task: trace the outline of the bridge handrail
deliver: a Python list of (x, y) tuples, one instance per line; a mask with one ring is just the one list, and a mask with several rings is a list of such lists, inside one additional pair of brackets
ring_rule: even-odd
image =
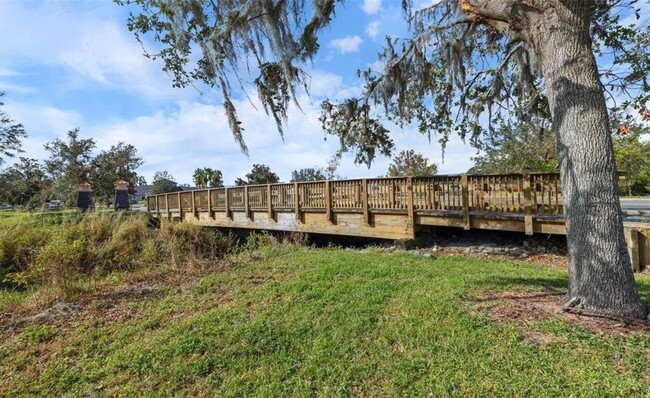
[(385, 177), (314, 181), (213, 188), (159, 194), (147, 196), (147, 211), (151, 213), (181, 213), (204, 211), (255, 211), (266, 210), (271, 214), (277, 211), (292, 211), (298, 214), (305, 211), (321, 211), (329, 214), (339, 211), (367, 213), (374, 212), (397, 212), (410, 214), (433, 212), (461, 212), (467, 219), (473, 211), (523, 214), (527, 216), (542, 215), (562, 215), (563, 205), (559, 173), (533, 173), (525, 174), (507, 173), (480, 175), (463, 174), (410, 177)]

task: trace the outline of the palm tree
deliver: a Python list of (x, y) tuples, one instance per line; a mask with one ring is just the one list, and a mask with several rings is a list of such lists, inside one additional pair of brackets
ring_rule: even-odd
[(198, 168), (194, 171), (193, 178), (194, 182), (197, 187), (199, 187), (203, 188), (206, 186), (207, 180), (206, 170), (204, 169)]
[(206, 174), (206, 181), (209, 185), (209, 186), (213, 188), (218, 187), (223, 187), (223, 178), (222, 173), (221, 171), (217, 169), (217, 170), (205, 167), (204, 170)]

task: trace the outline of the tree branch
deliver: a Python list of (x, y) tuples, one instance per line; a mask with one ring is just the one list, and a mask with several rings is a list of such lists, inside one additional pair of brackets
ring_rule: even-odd
[(460, 5), (460, 11), (475, 15), (481, 19), (475, 22), (483, 22), (503, 32), (510, 25), (510, 9), (514, 1), (512, 0), (461, 0)]

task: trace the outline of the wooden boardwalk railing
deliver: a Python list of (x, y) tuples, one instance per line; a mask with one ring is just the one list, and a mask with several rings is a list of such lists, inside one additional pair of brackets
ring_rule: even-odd
[[(535, 232), (563, 233), (563, 223), (548, 216), (562, 216), (563, 206), (558, 173), (538, 174), (456, 175), (425, 177), (379, 178), (288, 183), (222, 188), (214, 188), (155, 195), (147, 198), (147, 210), (156, 217), (177, 218), (202, 224), (233, 227), (294, 230), (340, 234), (374, 236), (390, 238), (413, 236), (418, 226), (442, 225), (472, 228), (515, 230), (531, 234)], [(287, 214), (293, 214), (293, 222), (288, 221)]]
[[(445, 175), (429, 177), (378, 178), (288, 183), (222, 188), (214, 188), (154, 195), (147, 198), (147, 210), (155, 218), (175, 219), (207, 226), (305, 232), (398, 239), (413, 239), (417, 231), (433, 226), (447, 226), (468, 229), (519, 231), (530, 235), (534, 233), (566, 234), (563, 216), (563, 203), (559, 173), (535, 173), (531, 174), (466, 175)], [(650, 223), (626, 223), (625, 233), (633, 265), (637, 269), (650, 262)]]

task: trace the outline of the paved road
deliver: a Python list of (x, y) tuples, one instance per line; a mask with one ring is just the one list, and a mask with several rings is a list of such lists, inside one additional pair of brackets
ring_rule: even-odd
[(650, 211), (650, 198), (639, 198), (633, 199), (621, 198), (621, 206), (623, 210)]

